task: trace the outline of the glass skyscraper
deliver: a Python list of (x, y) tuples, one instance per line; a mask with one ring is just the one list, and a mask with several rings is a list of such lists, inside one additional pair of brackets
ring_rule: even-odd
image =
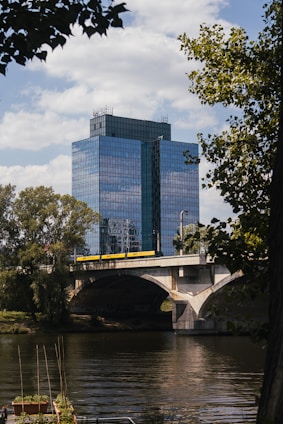
[(173, 239), (180, 226), (180, 210), (188, 211), (186, 224), (199, 221), (199, 188), (198, 165), (192, 164), (186, 165), (183, 153), (188, 150), (193, 157), (198, 155), (198, 144), (171, 141), (171, 125), (166, 122), (155, 122), (114, 116), (110, 113), (101, 113), (94, 116), (90, 121), (90, 138), (74, 142), (72, 146), (72, 193), (74, 197), (85, 202), (101, 215), (101, 221), (87, 235), (86, 240), (90, 254), (115, 253), (145, 250), (155, 250), (165, 255), (174, 255)]

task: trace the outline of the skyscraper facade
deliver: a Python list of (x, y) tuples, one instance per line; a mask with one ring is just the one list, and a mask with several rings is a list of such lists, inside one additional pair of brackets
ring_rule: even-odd
[(114, 116), (112, 113), (97, 113), (90, 121), (90, 138), (72, 143), (72, 195), (85, 202), (101, 215), (101, 221), (87, 234), (86, 241), (90, 254), (113, 253), (146, 250), (154, 250), (165, 255), (174, 255), (173, 239), (180, 226), (180, 211), (187, 211), (187, 223), (196, 223), (199, 219), (199, 186), (198, 165), (194, 164), (186, 165), (183, 153), (188, 150), (193, 157), (198, 155), (198, 144), (171, 141), (171, 125), (166, 122), (155, 122)]

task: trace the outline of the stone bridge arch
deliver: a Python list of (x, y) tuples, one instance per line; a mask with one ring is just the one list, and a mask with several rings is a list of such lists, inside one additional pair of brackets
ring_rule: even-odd
[(104, 273), (100, 276), (89, 278), (76, 287), (70, 300), (70, 310), (73, 313), (102, 317), (107, 320), (112, 319), (123, 324), (133, 326), (132, 322), (138, 323), (142, 326), (146, 326), (150, 324), (150, 328), (162, 329), (165, 325), (167, 329), (172, 328), (172, 321), (171, 314), (162, 314), (160, 307), (163, 302), (168, 296), (168, 291), (165, 285), (147, 273), (120, 272), (108, 272)]
[(192, 306), (198, 317), (199, 318), (201, 318), (204, 310), (207, 304), (214, 295), (218, 292), (224, 287), (238, 280), (244, 276), (242, 275), (244, 275), (242, 271), (238, 271), (224, 278), (220, 281), (210, 287), (209, 287), (192, 297), (191, 302), (190, 302)]
[(214, 318), (203, 318), (203, 312), (211, 297), (213, 296), (226, 286), (242, 278), (243, 276), (242, 270), (220, 280), (216, 283), (196, 293), (191, 293), (182, 296), (179, 294), (176, 299), (173, 311), (173, 328), (176, 333), (185, 334), (207, 334), (212, 333), (214, 334), (219, 332), (219, 327), (218, 329)]
[(166, 291), (169, 296), (172, 291), (168, 288), (168, 284), (161, 279), (149, 273), (137, 272), (140, 270), (128, 270), (124, 272), (122, 271), (113, 270), (102, 274), (98, 277), (93, 273), (85, 273), (84, 279), (77, 279), (75, 283), (75, 288), (70, 293), (70, 302), (83, 290), (90, 284), (94, 284), (98, 282), (103, 279), (118, 279), (121, 277), (126, 276), (134, 279), (139, 278), (148, 282), (156, 285), (165, 291)]
[[(190, 297), (185, 301), (177, 301), (177, 309), (175, 323), (173, 320), (173, 327), (177, 333), (184, 334), (217, 334), (229, 331), (227, 325), (230, 322), (236, 323), (241, 332), (247, 332), (251, 324), (256, 322), (255, 326), (268, 322), (268, 309), (269, 301), (267, 293), (259, 293), (255, 300), (247, 297), (239, 304), (236, 299), (228, 302), (224, 292), (226, 287), (232, 284), (237, 286), (243, 284), (244, 274), (240, 271), (225, 278), (214, 285)], [(214, 297), (216, 304), (220, 311), (219, 316), (207, 316), (207, 307)], [(178, 314), (178, 310), (182, 310), (182, 314)]]
[[(124, 305), (119, 292), (125, 293), (129, 300), (126, 310), (129, 304), (136, 305), (135, 310), (153, 311), (155, 303), (145, 302), (144, 298), (148, 295), (148, 299), (155, 298), (159, 299), (160, 304), (167, 297), (172, 298), (172, 318), (171, 327), (177, 332), (190, 334), (218, 332), (212, 320), (205, 319), (205, 310), (213, 296), (221, 292), (224, 287), (243, 277), (241, 270), (231, 275), (225, 267), (214, 263), (211, 259), (198, 255), (183, 255), (185, 256), (152, 258), (137, 260), (116, 261), (104, 263), (95, 263), (85, 264), (78, 270), (73, 299), (71, 301), (72, 310), (76, 310), (76, 300), (85, 294), (86, 299), (91, 294), (94, 288), (106, 290), (104, 297), (109, 300), (111, 296), (121, 300), (120, 305)], [(130, 291), (135, 286), (138, 296), (129, 298)], [(111, 295), (109, 284), (114, 290)], [(134, 286), (131, 282), (135, 282)]]

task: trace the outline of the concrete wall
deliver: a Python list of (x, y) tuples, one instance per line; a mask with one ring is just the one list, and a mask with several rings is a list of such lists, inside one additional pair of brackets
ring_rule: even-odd
[(100, 262), (83, 264), (84, 269), (76, 273), (75, 289), (73, 293), (74, 297), (86, 285), (98, 282), (102, 279), (117, 279), (123, 276), (127, 277), (140, 278), (158, 286), (166, 292), (170, 296), (173, 301), (172, 321), (173, 329), (177, 332), (185, 332), (194, 334), (206, 332), (210, 333), (216, 331), (214, 320), (205, 320), (200, 314), (202, 306), (207, 300), (209, 296), (226, 284), (230, 282), (230, 274), (226, 267), (215, 265), (211, 259), (208, 263), (204, 255), (184, 255), (182, 256), (151, 258), (145, 258), (137, 260), (129, 260), (100, 263)]

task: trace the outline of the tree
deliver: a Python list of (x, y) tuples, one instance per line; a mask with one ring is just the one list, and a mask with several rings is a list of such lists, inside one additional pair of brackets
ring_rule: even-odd
[[(208, 248), (209, 244), (207, 238), (207, 227), (199, 223), (197, 224), (190, 224), (184, 227), (183, 253), (188, 254), (193, 254), (200, 253), (204, 254), (208, 253)], [(181, 248), (181, 239), (179, 233), (175, 235), (173, 242), (176, 251), (179, 252)]]
[(112, 0), (108, 1), (105, 7), (102, 0), (1, 0), (0, 5), (0, 73), (5, 74), (9, 63), (14, 60), (18, 64), (25, 65), (27, 61), (35, 57), (41, 60), (45, 60), (47, 56), (47, 51), (44, 45), (50, 46), (53, 50), (59, 46), (63, 47), (68, 37), (72, 36), (72, 27), (77, 24), (89, 38), (94, 34), (105, 35), (110, 27), (122, 27), (123, 23), (120, 14), (126, 11), (125, 3), (121, 3), (114, 6)]
[(33, 293), (33, 302), (37, 311), (41, 311), (44, 315), (45, 319), (48, 323), (55, 324), (65, 322), (68, 316), (68, 293), (67, 288), (69, 284), (68, 271), (65, 267), (56, 265), (54, 268), (52, 273), (38, 269), (34, 272), (31, 284), (31, 288)]
[[(11, 307), (11, 290), (20, 282), (26, 289), (26, 293), (32, 293), (32, 301), (27, 302), (26, 294), (23, 298), (26, 305), (31, 305), (31, 312), (40, 311), (46, 315), (49, 321), (57, 322), (66, 316), (67, 304), (68, 267), (73, 246), (84, 246), (86, 233), (99, 219), (99, 215), (82, 202), (69, 195), (60, 195), (55, 193), (51, 187), (45, 187), (27, 188), (16, 195), (15, 188), (10, 186), (4, 187), (0, 185), (0, 207), (3, 194), (8, 193), (10, 197), (3, 204), (1, 219), (3, 224), (2, 237), (2, 260), (0, 278), (1, 307)], [(15, 301), (15, 308), (19, 303)]]
[[(206, 176), (203, 187), (216, 187), (238, 216), (236, 220), (228, 219), (224, 223), (214, 218), (209, 229), (210, 242), (210, 252), (220, 260), (225, 262), (231, 271), (241, 269), (252, 276), (262, 275), (263, 264), (267, 270), (268, 226), (270, 211), (270, 186), (278, 133), (280, 96), (280, 68), (281, 46), (280, 33), (281, 2), (275, 0), (266, 11), (266, 26), (260, 34), (257, 41), (250, 41), (242, 28), (232, 28), (229, 37), (221, 26), (201, 26), (200, 35), (197, 39), (190, 39), (186, 35), (180, 36), (181, 48), (187, 55), (189, 60), (195, 59), (202, 63), (202, 68), (189, 74), (191, 92), (197, 94), (202, 102), (212, 106), (219, 102), (225, 107), (234, 106), (230, 109), (237, 112), (228, 119), (228, 127), (221, 134), (209, 135), (206, 139), (202, 134), (198, 134), (204, 157), (214, 165)], [(195, 159), (187, 156), (188, 161)]]
[(283, 81), (283, 56), (282, 52), (283, 20), (282, 16), (283, 6), (283, 0), (281, 3), (281, 18), (278, 23), (281, 23), (281, 58), (280, 90), (281, 104), (279, 120), (279, 129), (275, 161), (274, 164), (271, 191), (271, 209), (269, 234), (270, 280), (270, 330), (264, 376), (262, 395), (260, 400), (257, 423), (260, 424), (270, 421), (276, 424), (281, 423), (283, 418), (282, 396), (283, 394), (283, 378), (282, 374), (283, 348), (283, 294), (282, 277), (283, 269), (282, 265), (283, 249), (283, 195), (282, 191), (283, 177)]
[(212, 253), (227, 262), (231, 270), (248, 268), (245, 273), (249, 272), (252, 257), (251, 274), (255, 272), (257, 266), (262, 274), (262, 265), (267, 258), (268, 240), (268, 224), (270, 212), (270, 185), (275, 152), (275, 142), (278, 138), (278, 131), (280, 96), (280, 62), (281, 46), (278, 38), (280, 33), (280, 2), (274, 1), (266, 13), (267, 25), (256, 42), (250, 42), (244, 30), (240, 28), (232, 28), (229, 37), (221, 26), (215, 25), (211, 28), (203, 25), (200, 30), (200, 36), (196, 39), (190, 39), (185, 34), (180, 37), (181, 47), (187, 55), (189, 60), (195, 59), (203, 64), (202, 69), (189, 74), (191, 92), (197, 94), (203, 103), (211, 105), (222, 103), (224, 107), (233, 106), (237, 113), (228, 119), (228, 128), (218, 135), (208, 135), (207, 139), (202, 134), (198, 134), (203, 154), (213, 166), (206, 176), (203, 187), (216, 187), (238, 216), (237, 220), (228, 219), (225, 223), (215, 219), (210, 230), (214, 238), (214, 244), (211, 244)]
[(98, 221), (98, 214), (93, 212), (84, 202), (77, 201), (75, 198), (69, 195), (60, 195), (55, 193), (51, 187), (46, 187), (41, 186), (34, 188), (30, 187), (20, 192), (14, 203), (14, 215), (19, 236), (17, 255), (21, 266), (33, 268), (34, 260), (36, 265), (51, 259), (53, 263), (64, 261), (75, 246), (84, 246), (85, 242), (84, 238), (86, 231), (90, 228), (93, 223)]
[[(250, 41), (242, 28), (232, 28), (228, 37), (220, 25), (201, 26), (199, 38), (191, 39), (185, 34), (180, 36), (181, 48), (190, 59), (200, 61), (203, 67), (189, 74), (191, 92), (197, 94), (203, 103), (213, 106), (219, 102), (225, 107), (233, 106), (233, 114), (228, 120), (228, 128), (218, 135), (209, 135), (206, 139), (202, 134), (198, 135), (204, 156), (213, 166), (206, 176), (205, 187), (215, 186), (238, 216), (236, 220), (228, 219), (224, 222), (214, 219), (208, 229), (210, 242), (209, 251), (222, 263), (226, 264), (231, 271), (242, 269), (246, 276), (246, 281), (256, 280), (263, 287), (268, 286), (271, 298), (270, 311), (270, 332), (263, 388), (257, 422), (281, 423), (283, 419), (283, 410), (281, 402), (283, 394), (283, 379), (281, 370), (283, 359), (283, 341), (282, 238), (283, 234), (282, 187), (283, 180), (282, 117), (282, 1), (273, 0), (269, 5), (265, 5), (265, 27), (256, 41)], [(187, 155), (187, 161), (195, 160)], [(279, 128), (280, 109), (281, 111), (281, 124)]]
[(30, 276), (19, 272), (16, 268), (11, 269), (7, 268), (5, 269), (1, 269), (0, 274), (0, 310), (18, 310), (35, 313), (36, 309), (33, 300), (33, 291), (31, 285), (32, 282)]

